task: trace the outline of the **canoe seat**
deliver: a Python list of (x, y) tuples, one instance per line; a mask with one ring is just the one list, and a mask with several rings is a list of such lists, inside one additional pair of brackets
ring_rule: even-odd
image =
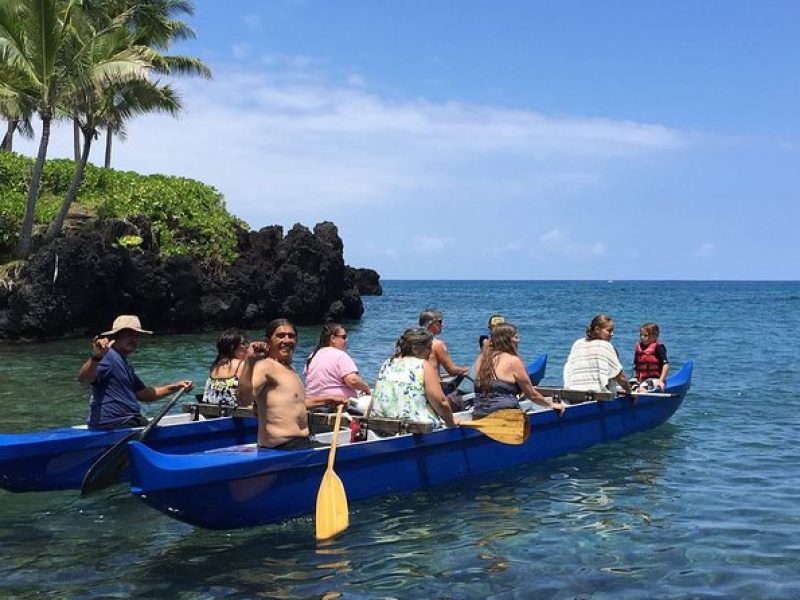
[[(349, 415), (349, 419), (359, 422), (363, 430), (372, 431), (380, 435), (394, 435), (410, 433), (417, 434), (425, 434), (434, 431), (434, 424), (427, 422), (419, 422), (400, 419), (392, 419), (380, 417), (366, 417), (355, 415)], [(316, 430), (333, 427), (336, 415), (332, 413), (308, 412), (309, 425)]]
[(182, 411), (192, 415), (192, 420), (197, 421), (201, 416), (206, 418), (229, 417), (227, 416), (242, 417), (256, 417), (255, 408), (253, 405), (245, 406), (225, 406), (203, 403), (197, 403), (186, 403), (182, 405)]
[(598, 392), (577, 390), (573, 390), (558, 388), (541, 387), (537, 386), (537, 390), (544, 396), (551, 396), (555, 399), (560, 399), (570, 404), (577, 404), (587, 402), (605, 400), (610, 400), (614, 398), (614, 394), (610, 392)]

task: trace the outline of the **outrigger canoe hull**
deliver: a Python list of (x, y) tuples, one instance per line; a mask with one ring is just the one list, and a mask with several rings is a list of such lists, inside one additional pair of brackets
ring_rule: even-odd
[[(543, 460), (651, 429), (666, 421), (679, 407), (690, 387), (693, 364), (690, 360), (667, 383), (667, 394), (639, 395), (637, 399), (622, 398), (571, 405), (561, 419), (554, 411), (534, 412), (528, 415), (533, 433), (527, 443), (516, 446), (500, 444), (471, 429), (458, 427), (438, 430), (425, 434), (409, 434), (373, 441), (340, 445), (337, 452), (335, 469), (351, 502), (388, 494), (406, 492)], [(181, 455), (162, 453), (134, 441), (130, 446), (132, 492), (149, 505), (176, 519), (206, 528), (225, 529), (259, 525), (312, 513), (328, 454), (327, 449), (285, 452), (247, 447), (222, 448), (206, 452)]]
[[(94, 462), (109, 448), (135, 430), (130, 428), (125, 428), (108, 431), (99, 431), (75, 427), (16, 434), (0, 434), (0, 488), (15, 492), (42, 491), (80, 489), (83, 477)], [(147, 439), (148, 444), (162, 452), (177, 452), (198, 451), (218, 447), (255, 442), (257, 432), (257, 423), (255, 419), (239, 418), (224, 418), (169, 425), (163, 425), (154, 429)]]

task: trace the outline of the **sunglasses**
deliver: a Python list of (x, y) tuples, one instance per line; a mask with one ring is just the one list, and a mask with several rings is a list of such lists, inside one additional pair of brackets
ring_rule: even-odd
[(343, 339), (346, 340), (348, 339), (348, 334), (346, 333), (342, 334), (335, 334), (331, 337), (338, 337)]

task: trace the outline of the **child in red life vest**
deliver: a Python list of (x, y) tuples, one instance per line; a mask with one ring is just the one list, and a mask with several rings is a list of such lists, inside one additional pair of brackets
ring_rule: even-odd
[(666, 376), (669, 370), (669, 363), (666, 348), (658, 339), (660, 332), (658, 325), (651, 322), (641, 325), (639, 332), (640, 340), (634, 347), (634, 370), (637, 387), (643, 390), (664, 389)]

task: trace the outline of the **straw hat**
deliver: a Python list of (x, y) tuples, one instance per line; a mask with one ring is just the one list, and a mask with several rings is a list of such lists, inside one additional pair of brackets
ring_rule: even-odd
[(119, 315), (114, 321), (112, 325), (112, 329), (101, 334), (103, 336), (112, 336), (121, 331), (126, 329), (145, 334), (151, 334), (154, 332), (142, 329), (138, 316), (132, 315)]

